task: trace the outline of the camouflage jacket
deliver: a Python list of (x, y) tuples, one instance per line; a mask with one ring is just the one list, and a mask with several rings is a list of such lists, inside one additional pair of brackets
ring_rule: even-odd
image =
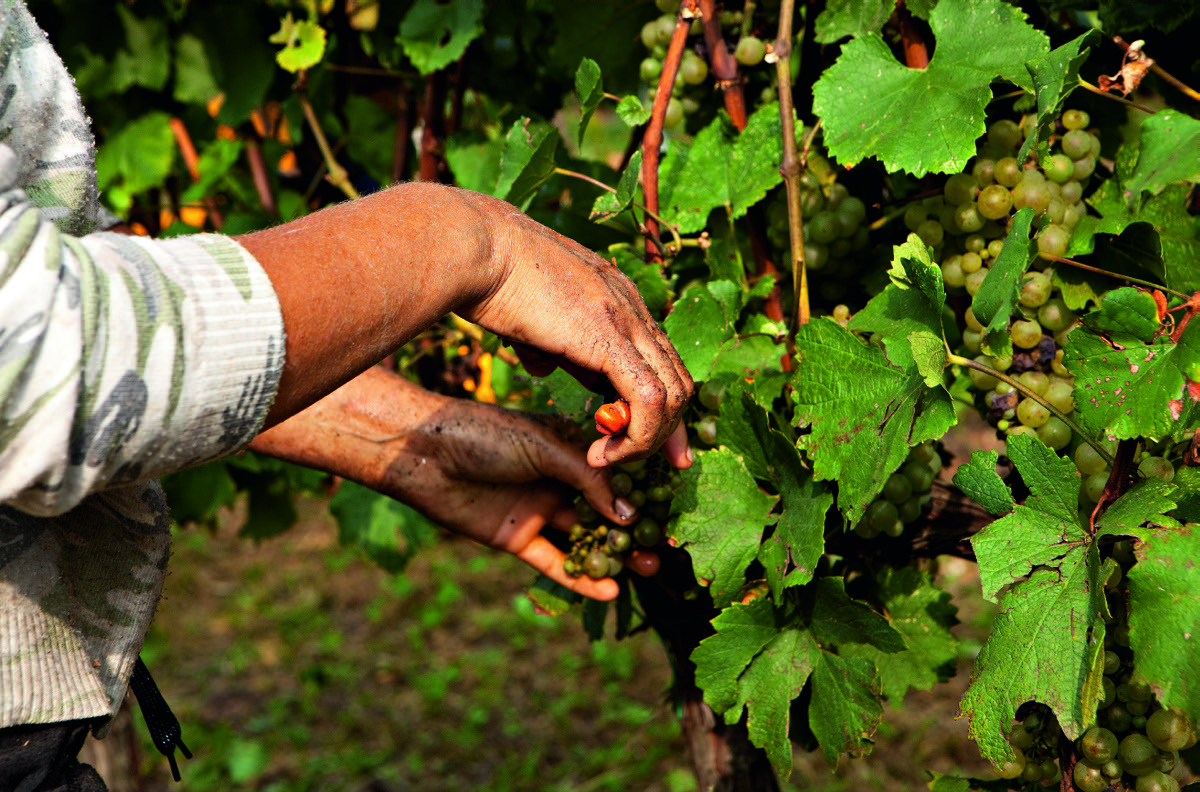
[(94, 232), (98, 208), (92, 134), (77, 93), (62, 63), (21, 2), (0, 0), (0, 727), (105, 716), (119, 707), (162, 589), (170, 538), (167, 507), (155, 477), (234, 452), (254, 438), (273, 400), (283, 362), (283, 327), (277, 299), (261, 266), (233, 240), (212, 234), (158, 241)]

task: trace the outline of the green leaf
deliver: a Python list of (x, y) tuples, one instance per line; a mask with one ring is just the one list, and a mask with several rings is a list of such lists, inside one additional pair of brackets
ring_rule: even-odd
[(711, 210), (726, 206), (732, 218), (740, 217), (783, 179), (778, 170), (782, 154), (782, 147), (778, 106), (773, 103), (762, 107), (749, 118), (746, 128), (739, 134), (724, 112), (697, 134), (690, 147), (679, 140), (673, 141), (660, 170), (660, 214), (667, 222), (678, 225), (681, 233), (692, 233), (704, 229)]
[(194, 521), (207, 527), (215, 527), (219, 509), (232, 505), (237, 495), (236, 486), (223, 461), (216, 461), (183, 470), (162, 478), (162, 485), (170, 505), (170, 517), (181, 526)]
[(878, 33), (895, 8), (897, 0), (845, 0), (828, 4), (817, 18), (815, 37), (818, 42), (830, 44), (849, 36), (859, 36), (870, 33)]
[(972, 311), (979, 322), (985, 326), (982, 348), (986, 354), (1005, 356), (1011, 351), (1011, 338), (1007, 330), (1009, 319), (1018, 301), (1022, 278), (1034, 254), (1034, 244), (1030, 238), (1033, 210), (1024, 206), (1014, 217), (1002, 251), (996, 259), (972, 301)]
[[(853, 316), (847, 328), (853, 331), (875, 333), (875, 340), (882, 342), (893, 365), (903, 368), (915, 365), (925, 378), (933, 373), (928, 368), (934, 364), (930, 354), (928, 338), (932, 337), (940, 345), (942, 336), (942, 308), (946, 299), (940, 269), (932, 260), (929, 248), (913, 233), (906, 242), (893, 248), (893, 265), (889, 273), (891, 284), (882, 292), (871, 299), (865, 307)], [(920, 333), (922, 348), (923, 363), (915, 361), (911, 338)], [(940, 386), (942, 381), (939, 374), (930, 387)]]
[(616, 108), (617, 115), (630, 127), (637, 127), (647, 122), (652, 114), (651, 110), (644, 105), (636, 95), (629, 95), (619, 101)]
[(1164, 528), (1181, 528), (1180, 522), (1166, 514), (1175, 508), (1181, 491), (1179, 487), (1156, 478), (1140, 480), (1112, 504), (1097, 521), (1098, 535), (1120, 535), (1146, 537), (1153, 528), (1142, 528), (1143, 523)]
[(504, 138), (489, 140), (481, 135), (461, 130), (450, 136), (446, 145), (446, 158), (456, 182), (460, 187), (482, 193), (495, 195), (497, 182), (500, 174), (500, 163), (506, 143)]
[(584, 598), (583, 625), (586, 633), (591, 641), (603, 640), (608, 610), (608, 602), (589, 599)]
[(642, 159), (641, 151), (637, 150), (634, 154), (620, 178), (615, 193), (604, 192), (596, 199), (591, 212), (590, 219), (596, 222), (603, 222), (612, 218), (629, 207), (635, 197), (639, 181)]
[(991, 514), (999, 516), (1012, 512), (1015, 504), (1010, 490), (997, 473), (995, 467), (998, 460), (998, 452), (977, 450), (972, 453), (970, 461), (960, 466), (953, 477), (953, 483), (970, 498)]
[(931, 770), (929, 773), (932, 779), (927, 785), (931, 792), (968, 792), (972, 787), (970, 779), (947, 775), (942, 774)]
[(936, 37), (936, 48), (927, 69), (909, 69), (900, 63), (880, 35), (871, 32), (845, 44), (837, 61), (825, 71), (813, 88), (814, 112), (825, 123), (824, 141), (830, 153), (844, 166), (853, 166), (868, 156), (880, 159), (889, 170), (906, 170), (919, 177), (931, 172), (959, 172), (976, 152), (974, 142), (985, 130), (985, 107), (992, 95), (991, 82), (1001, 78), (1030, 91), (1034, 87), (1024, 63), (1049, 51), (1047, 36), (1029, 26), (1022, 12), (1000, 0), (973, 0), (938, 4), (928, 20)]
[(766, 597), (758, 597), (746, 604), (736, 603), (725, 609), (711, 622), (717, 633), (699, 643), (690, 658), (696, 664), (696, 681), (704, 692), (705, 701), (718, 713), (726, 713), (737, 701), (739, 674), (783, 629), (782, 613), (773, 607)]
[(113, 71), (125, 75), (130, 84), (142, 86), (153, 91), (160, 91), (164, 86), (170, 71), (169, 40), (164, 19), (153, 17), (138, 19), (126, 5), (117, 5), (116, 10), (125, 32), (126, 46), (118, 51), (112, 67)]
[(542, 405), (548, 402), (552, 405), (551, 410), (556, 413), (578, 419), (591, 414), (601, 403), (600, 397), (586, 388), (573, 376), (560, 368), (545, 377), (533, 378), (534, 391), (533, 400), (536, 405)]
[(1140, 437), (1186, 439), (1200, 422), (1200, 410), (1187, 392), (1184, 373), (1200, 364), (1200, 328), (1189, 323), (1176, 345), (1164, 337), (1149, 345), (1131, 340), (1121, 349), (1115, 348), (1101, 338), (1086, 332), (1076, 331), (1069, 335), (1062, 361), (1075, 377), (1076, 419), (1083, 429), (1096, 436), (1104, 434), (1121, 439)]
[(836, 576), (819, 577), (803, 589), (801, 608), (811, 615), (809, 623), (812, 634), (821, 646), (839, 646), (857, 644), (866, 644), (886, 653), (902, 652), (907, 648), (902, 637), (888, 622), (885, 618), (865, 605), (849, 598), (845, 592), (845, 580)]
[(351, 481), (344, 481), (330, 502), (330, 512), (337, 519), (339, 543), (344, 546), (360, 546), (366, 555), (387, 571), (395, 573), (401, 571), (420, 548), (432, 543), (437, 537), (438, 529), (433, 523), (412, 509), (390, 498)]
[(1200, 121), (1174, 110), (1166, 109), (1147, 118), (1140, 128), (1140, 152), (1136, 167), (1125, 183), (1125, 188), (1136, 196), (1145, 190), (1157, 195), (1166, 187), (1179, 182), (1190, 183), (1200, 182)]
[(378, 104), (365, 96), (351, 94), (345, 98), (343, 107), (346, 124), (345, 141), (347, 151), (354, 162), (363, 166), (373, 179), (383, 184), (390, 183), (394, 155), (396, 119)]
[(636, 286), (652, 316), (660, 316), (665, 312), (670, 292), (668, 284), (661, 268), (651, 263), (647, 263), (633, 248), (626, 244), (616, 244), (608, 249), (609, 258), (613, 259), (618, 267)]
[(169, 174), (174, 163), (177, 149), (169, 124), (169, 115), (155, 111), (142, 116), (126, 125), (104, 142), (96, 155), (97, 185), (102, 191), (120, 187), (124, 197), (119, 201), (113, 201), (113, 209), (119, 214), (125, 214), (132, 202), (133, 195), (162, 183)]
[(232, 783), (238, 785), (246, 784), (265, 770), (270, 760), (270, 753), (261, 741), (243, 738), (232, 741), (228, 748), (228, 752), (225, 758), (226, 766)]
[(677, 350), (681, 359), (695, 380), (704, 381), (715, 357), (722, 344), (733, 335), (734, 330), (731, 319), (709, 289), (702, 285), (690, 287), (676, 302), (674, 308), (664, 323), (668, 337)]
[(882, 708), (879, 698), (879, 682), (874, 665), (870, 660), (836, 655), (823, 651), (817, 655), (818, 662), (812, 672), (812, 699), (809, 706), (809, 726), (820, 743), (826, 760), (834, 764), (839, 754), (845, 752), (855, 756), (867, 753), (872, 745), (869, 739), (882, 718)]
[(1151, 684), (1160, 703), (1165, 707), (1175, 707), (1190, 713), (1200, 712), (1200, 562), (1200, 540), (1193, 527), (1176, 530), (1157, 531), (1135, 547), (1138, 562), (1128, 572), (1130, 599), (1130, 645), (1137, 659), (1137, 674)]
[(1176, 515), (1180, 521), (1187, 523), (1200, 522), (1200, 467), (1190, 466), (1184, 466), (1177, 471), (1174, 481), (1179, 491)]
[(1067, 97), (1079, 86), (1079, 70), (1088, 55), (1088, 48), (1095, 45), (1100, 38), (1099, 30), (1091, 29), (1069, 42), (1039, 57), (1030, 60), (1026, 65), (1032, 77), (1037, 103), (1037, 119), (1034, 133), (1027, 138), (1017, 156), (1017, 162), (1025, 162), (1029, 153), (1036, 146), (1036, 160), (1041, 162), (1048, 153), (1048, 143), (1055, 122)]
[(217, 182), (224, 178), (241, 157), (245, 144), (239, 140), (216, 139), (205, 145), (197, 163), (197, 168), (200, 178), (181, 194), (181, 202), (185, 203), (198, 202), (210, 194)]
[(326, 43), (326, 32), (317, 22), (310, 20), (296, 21), (290, 12), (281, 20), (280, 29), (268, 38), (269, 43), (284, 44), (283, 48), (276, 55), (276, 60), (280, 67), (291, 73), (311, 68), (320, 62), (324, 55)]
[(560, 137), (558, 131), (548, 124), (532, 121), (528, 118), (522, 118), (513, 124), (506, 137), (500, 161), (500, 173), (492, 194), (519, 207), (524, 205), (554, 172), (554, 154)]
[(884, 566), (877, 575), (879, 597), (885, 608), (892, 626), (902, 637), (907, 648), (897, 652), (887, 652), (868, 644), (846, 645), (838, 648), (842, 656), (861, 657), (871, 660), (879, 672), (882, 695), (893, 701), (901, 701), (909, 688), (928, 690), (934, 685), (947, 679), (947, 667), (953, 674), (953, 665), (958, 653), (958, 639), (949, 629), (959, 622), (956, 617), (957, 609), (951, 602), (950, 594), (936, 587), (928, 575), (911, 567), (893, 568)]
[(211, 68), (203, 40), (197, 36), (184, 33), (174, 40), (174, 72), (175, 76), (173, 98), (177, 101), (189, 104), (203, 104), (221, 92), (217, 84)]
[(445, 67), (462, 57), (470, 43), (484, 33), (482, 21), (484, 6), (483, 0), (452, 0), (442, 4), (434, 0), (417, 0), (405, 16), (396, 39), (405, 54), (422, 75), (427, 75)]
[(838, 506), (849, 521), (856, 522), (887, 479), (904, 462), (910, 446), (941, 435), (956, 422), (948, 393), (943, 387), (929, 389), (914, 363), (903, 369), (893, 366), (878, 347), (866, 345), (831, 319), (821, 318), (801, 327), (796, 337), (797, 363), (792, 382), (797, 406), (793, 420), (799, 427), (811, 427), (811, 432), (801, 435), (797, 445), (811, 456), (816, 479), (839, 481)]
[(526, 592), (527, 596), (534, 605), (538, 613), (554, 616), (560, 616), (569, 611), (571, 607), (584, 599), (581, 595), (569, 589), (541, 573)]
[(1123, 287), (1108, 291), (1101, 299), (1100, 308), (1083, 316), (1081, 322), (1094, 333), (1106, 335), (1115, 340), (1130, 338), (1148, 344), (1159, 327), (1158, 309), (1154, 299), (1147, 293), (1132, 287)]
[(744, 581), (744, 569), (755, 559), (764, 529), (775, 521), (772, 510), (779, 497), (763, 493), (747, 470), (741, 459), (726, 448), (697, 452), (694, 465), (682, 473), (685, 484), (672, 501), (670, 535), (689, 551), (698, 581), (708, 587), (717, 606), (727, 605), (739, 591)]
[(575, 74), (575, 89), (580, 101), (580, 111), (581, 115), (578, 131), (578, 144), (582, 145), (584, 135), (588, 122), (604, 96), (602, 80), (600, 68), (595, 61), (589, 58), (583, 58)]
[(1032, 494), (1009, 514), (988, 525), (971, 539), (978, 561), (983, 597), (993, 601), (1001, 588), (1029, 574), (1032, 567), (1048, 564), (1064, 552), (1064, 543), (1084, 543), (1087, 538), (1087, 527), (1080, 517), (1078, 507), (1079, 477), (1071, 460), (1057, 455), (1034, 436), (1015, 435), (1008, 438), (1007, 451)]
[(919, 372), (922, 376), (926, 385), (931, 388), (943, 386), (945, 382), (945, 370), (948, 360), (948, 355), (945, 342), (942, 338), (928, 331), (920, 330), (908, 336), (912, 356)]

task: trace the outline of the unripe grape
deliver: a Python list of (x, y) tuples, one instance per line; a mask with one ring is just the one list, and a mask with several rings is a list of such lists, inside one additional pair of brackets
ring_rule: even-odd
[(1183, 749), (1187, 744), (1191, 736), (1193, 725), (1184, 713), (1175, 709), (1162, 709), (1149, 716), (1146, 726), (1146, 735), (1157, 748), (1164, 751), (1175, 751)]
[(1088, 178), (1094, 172), (1096, 165), (1096, 158), (1091, 154), (1079, 160), (1075, 161), (1073, 168), (1073, 178), (1078, 181), (1082, 181)]
[(973, 297), (981, 287), (989, 271), (987, 267), (982, 268), (966, 276), (964, 285), (968, 293)]
[(1039, 272), (1030, 272), (1023, 276), (1019, 297), (1019, 303), (1024, 306), (1032, 308), (1039, 307), (1047, 302), (1052, 292), (1052, 286), (1050, 278)]
[(837, 212), (844, 222), (852, 222), (852, 228), (855, 228), (865, 220), (866, 214), (866, 206), (862, 200), (853, 196), (848, 196), (837, 204)]
[(989, 126), (987, 130), (987, 143), (999, 149), (1011, 151), (1016, 149), (1020, 144), (1022, 140), (1021, 130), (1015, 122), (1008, 119), (1000, 119)]
[(1081, 753), (1090, 764), (1101, 765), (1115, 757), (1118, 749), (1118, 739), (1114, 733), (1104, 727), (1094, 726), (1080, 737), (1079, 746)]
[(663, 503), (669, 501), (673, 498), (673, 492), (669, 487), (663, 486), (655, 486), (647, 490), (647, 498), (650, 502), (659, 503)]
[(968, 328), (977, 332), (982, 332), (985, 328), (983, 324), (975, 316), (972, 308), (968, 307), (965, 312), (964, 318)]
[(1078, 201), (1068, 205), (1064, 211), (1060, 225), (1069, 230), (1073, 230), (1078, 223), (1086, 214), (1086, 209), (1082, 201)]
[(1026, 398), (1018, 404), (1016, 416), (1021, 423), (1027, 426), (1034, 428), (1041, 427), (1050, 419), (1051, 415), (1045, 407), (1034, 400)]
[(610, 487), (615, 495), (619, 497), (625, 496), (631, 492), (633, 488), (633, 480), (629, 474), (622, 472), (618, 472), (612, 476), (610, 483)]
[(1090, 121), (1089, 115), (1084, 111), (1073, 109), (1064, 111), (1061, 120), (1064, 127), (1069, 130), (1083, 129), (1087, 127)]
[[(989, 373), (977, 370), (973, 368), (969, 368), (967, 372), (975, 387), (980, 390), (989, 390), (995, 387), (999, 383), (998, 379)], [(996, 363), (995, 359), (990, 356), (984, 355), (980, 355), (974, 359), (977, 363), (994, 368)]]
[(1148, 456), (1143, 459), (1139, 465), (1138, 471), (1144, 478), (1157, 477), (1166, 482), (1170, 483), (1175, 478), (1175, 471), (1173, 466), (1170, 461), (1162, 457), (1152, 456)]
[(975, 180), (977, 185), (984, 187), (992, 183), (994, 179), (995, 160), (988, 158), (979, 158), (973, 166), (971, 173)]
[(824, 210), (815, 214), (805, 225), (806, 239), (809, 234), (815, 243), (827, 244), (838, 238), (839, 226), (836, 214), (829, 210)]
[(830, 258), (828, 246), (815, 242), (811, 242), (806, 239), (804, 249), (805, 264), (809, 269), (818, 270), (824, 267), (828, 262)]
[(1061, 148), (1064, 155), (1071, 160), (1078, 160), (1089, 154), (1091, 148), (1090, 135), (1082, 129), (1074, 129), (1065, 133), (1061, 140)]
[(662, 62), (652, 57), (647, 57), (640, 63), (640, 75), (643, 82), (652, 83), (656, 81), (661, 73), (662, 67)]
[(657, 26), (657, 44), (664, 46), (668, 45), (673, 35), (676, 24), (676, 20), (674, 14), (664, 14), (655, 21)]
[(620, 553), (626, 552), (632, 546), (632, 538), (628, 532), (618, 529), (612, 529), (607, 536), (607, 545), (613, 552)]
[(1115, 685), (1109, 677), (1105, 676), (1102, 680), (1102, 684), (1101, 697), (1097, 708), (1102, 710), (1113, 704), (1116, 700)]
[[(1104, 658), (1103, 673), (1107, 675), (1111, 675), (1116, 673), (1120, 670), (1121, 662), (1119, 655), (1109, 650), (1105, 652)], [(1079, 448), (1088, 448), (1098, 459), (1099, 457), (1089, 444), (1084, 443)], [(1076, 455), (1077, 461), (1079, 456), (1078, 449)], [(1096, 471), (1088, 471), (1089, 474)], [(1119, 569), (1118, 565), (1115, 569)]]
[(658, 44), (657, 37), (658, 33), (657, 20), (652, 20), (645, 23), (641, 30), (641, 41), (647, 49), (652, 49)]
[(1137, 778), (1136, 785), (1136, 792), (1179, 792), (1180, 786), (1177, 780), (1157, 769)]
[(1048, 187), (1043, 183), (1039, 183), (1033, 180), (1025, 179), (1013, 189), (1012, 195), (1014, 210), (1027, 206), (1033, 209), (1036, 214), (1044, 213), (1051, 199), (1051, 193)]
[(902, 466), (901, 473), (908, 479), (913, 493), (924, 493), (931, 489), (935, 476), (934, 472), (927, 464), (913, 459)]
[(1004, 157), (996, 162), (993, 175), (996, 182), (1001, 185), (1010, 189), (1015, 187), (1021, 180), (1022, 170), (1019, 164), (1013, 157)]
[(1079, 181), (1071, 180), (1062, 185), (1061, 190), (1061, 198), (1068, 206), (1079, 202), (1082, 198), (1083, 187)]
[(1056, 256), (1060, 257), (1065, 255), (1070, 239), (1071, 234), (1068, 230), (1054, 224), (1049, 224), (1039, 233), (1037, 241), (1039, 255), (1048, 259)]
[(918, 202), (910, 204), (905, 210), (903, 217), (904, 223), (910, 232), (916, 232), (921, 223), (925, 221), (928, 217), (928, 211), (924, 205)]
[(1012, 323), (1009, 329), (1013, 344), (1018, 347), (1025, 349), (1032, 349), (1040, 344), (1042, 337), (1042, 328), (1036, 321), (1026, 320), (1019, 320)]
[(920, 498), (914, 497), (903, 503), (898, 506), (899, 521), (902, 523), (910, 523), (918, 519), (920, 515), (922, 506)]
[(599, 579), (607, 577), (609, 573), (609, 560), (602, 550), (592, 550), (585, 558), (583, 564), (583, 570), (591, 579)]
[(948, 178), (944, 188), (944, 199), (947, 204), (956, 206), (972, 202), (978, 190), (975, 178), (968, 174), (955, 174)]
[(1076, 314), (1069, 310), (1061, 298), (1051, 298), (1038, 309), (1038, 320), (1044, 329), (1052, 333), (1057, 333), (1074, 324), (1077, 318)]
[(843, 184), (839, 182), (834, 182), (826, 187), (826, 193), (828, 202), (831, 209), (839, 209), (844, 201), (850, 197), (849, 189)]
[(1016, 378), (1020, 383), (1028, 388), (1038, 395), (1044, 396), (1051, 383), (1049, 377), (1040, 371), (1032, 370), (1020, 373)]
[(1088, 765), (1083, 762), (1077, 762), (1074, 768), (1073, 777), (1076, 788), (1082, 792), (1103, 792), (1109, 784), (1099, 769)]
[(1023, 752), (1019, 749), (1013, 748), (1015, 757), (999, 767), (995, 768), (997, 775), (1002, 778), (1009, 779), (1015, 778), (1021, 775), (1026, 765), (1026, 758)]
[(1010, 746), (1017, 749), (1024, 750), (1030, 747), (1034, 741), (1034, 737), (1023, 724), (1016, 724), (1009, 733), (1007, 739)]
[[(588, 503), (585, 500), (581, 499), (574, 505), (576, 517), (581, 523), (591, 523), (600, 519), (600, 514)], [(572, 540), (578, 540), (573, 535)], [(584, 529), (580, 526), (581, 531)]]
[(958, 260), (944, 262), (941, 266), (942, 275), (946, 286), (951, 288), (964, 286), (966, 277), (962, 270)]
[(698, 396), (699, 400), (704, 407), (709, 410), (715, 412), (719, 411), (728, 383), (722, 380), (714, 379), (709, 379), (702, 384), (699, 390)]
[(932, 219), (927, 219), (920, 224), (916, 230), (917, 235), (930, 247), (936, 247), (942, 242), (944, 235), (944, 230), (943, 226), (939, 221)]
[(868, 506), (863, 519), (870, 530), (877, 534), (889, 529), (899, 518), (898, 510), (895, 504), (890, 501), (882, 499), (877, 499)]
[(765, 55), (765, 44), (758, 38), (751, 36), (745, 36), (738, 43), (735, 50), (734, 56), (738, 63), (747, 66), (752, 66), (757, 64), (762, 61)]
[(825, 199), (824, 195), (819, 188), (815, 189), (806, 189), (801, 192), (801, 209), (804, 217), (812, 217), (818, 212), (825, 208)]
[(954, 213), (954, 222), (956, 227), (960, 232), (969, 234), (977, 232), (983, 227), (985, 219), (980, 213), (977, 206), (974, 202), (961, 204)]
[(1059, 184), (1062, 184), (1068, 181), (1073, 177), (1075, 164), (1072, 159), (1064, 154), (1056, 154), (1047, 158), (1043, 165), (1046, 177), (1050, 180)]
[(1020, 778), (1025, 781), (1031, 783), (1035, 783), (1040, 782), (1043, 778), (1042, 768), (1040, 763), (1034, 763), (1027, 760), (1026, 765), (1021, 774)]
[(848, 321), (851, 315), (849, 307), (843, 304), (837, 304), (832, 311), (832, 315), (835, 320), (839, 322), (843, 322)]
[(648, 517), (644, 517), (635, 524), (632, 530), (632, 537), (639, 545), (646, 546), (654, 546), (660, 541), (662, 534), (661, 528), (658, 522)]
[(1123, 767), (1118, 760), (1112, 759), (1102, 764), (1101, 769), (1102, 773), (1108, 778), (1113, 779), (1118, 779), (1124, 772)]
[(1046, 218), (1053, 224), (1061, 226), (1063, 220), (1066, 212), (1066, 205), (1059, 197), (1053, 197), (1049, 203), (1046, 210)]
[(679, 125), (684, 119), (684, 111), (683, 106), (679, 99), (672, 97), (668, 103), (664, 117), (664, 126), (668, 128), (673, 128)]
[(969, 251), (961, 255), (959, 264), (963, 272), (968, 275), (981, 269), (983, 265), (983, 260), (978, 254)]
[(912, 494), (913, 490), (912, 484), (907, 477), (899, 473), (893, 473), (885, 483), (881, 494), (883, 498), (895, 504), (899, 504), (909, 499)]
[(987, 187), (979, 194), (978, 203), (978, 213), (985, 218), (996, 220), (1006, 217), (1012, 209), (1012, 195), (1009, 189), (999, 184), (992, 184)]
[[(1107, 467), (1107, 463), (1104, 459), (1092, 446), (1085, 442), (1080, 444), (1074, 453), (1074, 460), (1077, 468), (1082, 475), (1087, 476), (1105, 471)], [(1106, 654), (1106, 668), (1105, 673), (1115, 673), (1108, 670), (1108, 659)], [(1115, 658), (1117, 657), (1114, 653), (1108, 652)], [(1119, 658), (1117, 662), (1119, 668)]]
[(690, 85), (697, 85), (705, 81), (708, 74), (708, 67), (705, 61), (697, 55), (691, 50), (687, 50), (680, 64), (680, 75), (684, 82)]
[(973, 353), (977, 353), (981, 350), (982, 333), (971, 330), (964, 330), (961, 335), (963, 346)]
[[(1083, 481), (1082, 491), (1085, 496), (1090, 502), (1095, 503), (1099, 502), (1105, 488), (1109, 475), (1108, 471), (1102, 471), (1097, 473), (1090, 475)], [(1113, 731), (1123, 731), (1123, 729), (1110, 725)], [(1124, 714), (1128, 715), (1127, 710)], [(1124, 728), (1128, 728), (1127, 724)]]
[(1004, 245), (1003, 239), (994, 239), (988, 243), (988, 250), (989, 258), (995, 259), (999, 256), (1003, 249)]
[(711, 446), (717, 445), (717, 421), (716, 416), (709, 414), (702, 418), (694, 424), (698, 439), (706, 445)]
[(1117, 755), (1126, 772), (1138, 776), (1144, 775), (1154, 770), (1159, 760), (1158, 750), (1144, 735), (1137, 733), (1132, 733), (1123, 738), (1120, 742)]

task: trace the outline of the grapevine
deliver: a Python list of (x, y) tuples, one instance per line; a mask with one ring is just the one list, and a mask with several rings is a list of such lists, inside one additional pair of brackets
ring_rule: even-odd
[[(507, 6), (422, 0), (367, 16), (309, 3), (307, 23), (251, 3), (243, 28), (280, 25), (269, 51), (281, 71), (247, 89), (219, 70), (176, 84), (161, 106), (99, 111), (101, 189), (112, 207), (148, 233), (185, 234), (184, 215), (235, 234), (403, 178), (437, 178), (504, 199), (616, 264), (640, 292), (699, 387), (684, 419), (696, 462), (677, 472), (661, 454), (607, 470), (611, 491), (639, 509), (627, 527), (606, 520), (582, 498), (560, 543), (567, 576), (617, 579), (616, 634), (653, 629), (671, 652), (675, 701), (702, 787), (777, 788), (799, 746), (831, 761), (868, 753), (887, 706), (944, 682), (960, 650), (952, 596), (940, 588), (939, 557), (952, 554), (976, 563), (981, 595), (999, 608), (959, 706), (979, 753), (994, 770), (981, 778), (934, 775), (931, 789), (1177, 790), (1196, 777), (1200, 703), (1200, 283), (1200, 111), (1187, 52), (1200, 19), (1186, 3), (1170, 9), (1132, 3), (1015, 5), (997, 0), (865, 4), (667, 0), (615, 9), (555, 4), (524, 8), (519, 33)], [(458, 319), (435, 328), (390, 362), (437, 391), (575, 419), (584, 441), (624, 431), (632, 417), (562, 372), (534, 376), (500, 339)], [(394, 570), (433, 532), (417, 514), (379, 507), (365, 490), (335, 496), (343, 537)], [(175, 492), (215, 491), (205, 521), (240, 488), (265, 491), (296, 475), (241, 460), (175, 478)], [(541, 610), (562, 614), (581, 603), (568, 589), (541, 578), (528, 591)], [(87, 103), (104, 95), (86, 48), (66, 48)], [(590, 635), (603, 637), (605, 604), (581, 606)], [(192, 9), (161, 20), (173, 35), (194, 35)], [(190, 132), (199, 148), (175, 174), (174, 142)], [(397, 513), (397, 524), (355, 525), (350, 514)], [(985, 437), (987, 447), (954, 456), (962, 436)], [(145, 155), (142, 170), (120, 170), (131, 151)], [(714, 742), (738, 756), (722, 765), (711, 758)], [(221, 89), (223, 108), (197, 86)], [(381, 549), (380, 534), (410, 550)]]

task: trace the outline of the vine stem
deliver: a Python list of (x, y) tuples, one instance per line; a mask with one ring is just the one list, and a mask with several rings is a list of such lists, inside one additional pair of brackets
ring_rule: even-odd
[(301, 70), (293, 89), (309, 124), (327, 167), (329, 180), (345, 194), (352, 199), (359, 197), (359, 193), (350, 182), (346, 171), (337, 161), (322, 130), (307, 94), (307, 76), (305, 71)]
[(1134, 108), (1151, 115), (1156, 114), (1155, 110), (1144, 105), (1137, 103), (1103, 90), (1079, 77), (1079, 86), (1098, 95)]
[(803, 221), (800, 190), (801, 165), (796, 143), (794, 106), (792, 100), (790, 62), (791, 58), (794, 0), (781, 0), (778, 33), (773, 49), (777, 79), (783, 143), (783, 156), (779, 170), (785, 181), (795, 301), (789, 336), (794, 340), (796, 329), (810, 321), (810, 307), (804, 254)]
[(1016, 390), (1041, 405), (1065, 423), (1096, 451), (1110, 466), (1114, 461), (1114, 457), (1096, 441), (1091, 438), (1082, 428), (1064, 413), (1031, 389), (1018, 381), (995, 369), (968, 358), (953, 354), (947, 348), (948, 362), (976, 370), (994, 377), (1008, 384)]
[(732, 122), (739, 132), (745, 128), (748, 122), (742, 81), (739, 74), (737, 62), (726, 47), (721, 29), (719, 18), (716, 13), (714, 0), (699, 0), (700, 15), (703, 21), (705, 42), (708, 50), (713, 75), (722, 91), (726, 110)]
[[(1158, 65), (1153, 59), (1146, 58), (1150, 61), (1150, 69), (1156, 74), (1193, 100), (1200, 102), (1200, 93), (1176, 78)], [(1120, 36), (1115, 36), (1112, 40), (1127, 52), (1131, 49), (1130, 45)]]
[[(633, 204), (644, 210), (647, 215), (671, 233), (675, 245), (674, 252), (676, 253), (684, 246), (684, 242), (680, 236), (676, 227), (657, 214), (651, 211), (644, 205), (634, 200)], [(613, 194), (617, 193), (616, 189), (598, 180), (584, 174), (559, 167), (555, 167), (554, 172), (558, 174), (583, 180)]]
[(1123, 280), (1149, 288), (1162, 291), (1185, 300), (1190, 300), (1191, 296), (1154, 283), (1131, 276), (1111, 272), (1055, 255), (1049, 255), (1051, 260), (1081, 269), (1110, 277)]
[(645, 258), (647, 262), (660, 263), (664, 260), (657, 244), (659, 200), (658, 189), (658, 174), (659, 158), (665, 115), (691, 23), (697, 12), (698, 0), (685, 0), (681, 6), (656, 89), (651, 115), (643, 137), (641, 178), (645, 202), (646, 219), (644, 224), (646, 229)]
[(255, 188), (262, 206), (271, 215), (277, 217), (279, 213), (278, 207), (272, 191), (268, 173), (259, 141), (254, 138), (247, 138), (246, 143), (246, 155)]

